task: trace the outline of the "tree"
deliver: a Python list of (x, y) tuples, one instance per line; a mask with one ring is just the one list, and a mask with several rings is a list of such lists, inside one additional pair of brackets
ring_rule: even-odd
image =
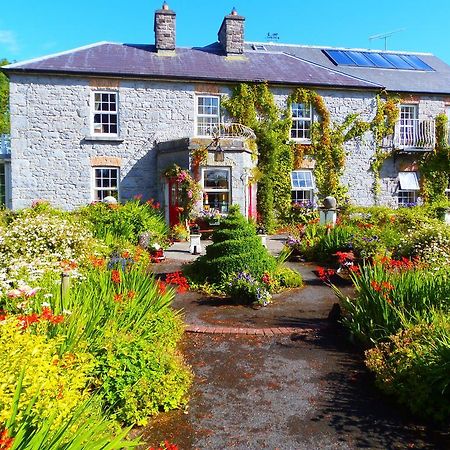
[[(10, 125), (9, 102), (9, 81), (5, 74), (0, 73), (0, 134), (10, 134)], [(0, 59), (0, 66), (4, 66), (10, 63), (5, 59)]]

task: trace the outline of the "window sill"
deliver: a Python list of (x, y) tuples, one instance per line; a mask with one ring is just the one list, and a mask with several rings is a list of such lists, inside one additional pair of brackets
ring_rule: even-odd
[(112, 136), (106, 135), (87, 135), (89, 136), (85, 136), (83, 140), (86, 141), (97, 141), (112, 142), (116, 142), (120, 143), (124, 141), (124, 139), (119, 136), (111, 135)]
[(307, 139), (291, 138), (291, 142), (292, 141), (295, 143), (307, 145), (311, 145), (311, 139)]

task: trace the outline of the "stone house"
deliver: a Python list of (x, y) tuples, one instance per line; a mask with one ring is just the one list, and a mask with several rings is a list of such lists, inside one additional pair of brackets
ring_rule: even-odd
[[(154, 198), (164, 204), (168, 221), (177, 202), (177, 182), (164, 177), (164, 170), (174, 163), (197, 174), (204, 195), (199, 207), (216, 209), (225, 214), (229, 204), (239, 204), (246, 215), (255, 215), (256, 187), (251, 174), (257, 162), (249, 141), (253, 132), (239, 124), (231, 124), (221, 106), (221, 100), (238, 82), (268, 82), (279, 106), (285, 106), (288, 95), (297, 87), (313, 89), (322, 96), (331, 114), (332, 121), (340, 124), (349, 113), (359, 113), (362, 119), (370, 120), (375, 116), (377, 95), (381, 92), (391, 92), (400, 95), (400, 118), (388, 145), (399, 151), (382, 166), (380, 203), (395, 205), (417, 200), (419, 176), (415, 162), (416, 155), (434, 148), (434, 120), (437, 114), (450, 111), (450, 67), (433, 55), (409, 53), (254, 43), (244, 42), (244, 18), (233, 11), (224, 18), (218, 34), (218, 42), (199, 48), (176, 47), (176, 14), (165, 4), (154, 16), (155, 45), (149, 45), (102, 42), (62, 53), (10, 65), (2, 68), (10, 79), (11, 143), (0, 158), (0, 201), (15, 209), (29, 206), (34, 199), (47, 199), (54, 205), (70, 209), (112, 195), (123, 201), (141, 193), (145, 199)], [(354, 203), (364, 205), (374, 204), (372, 162), (374, 155), (374, 138), (369, 131), (363, 137), (346, 143), (347, 158), (343, 180)], [(291, 105), (293, 118), (291, 140), (308, 145), (311, 138), (311, 124), (319, 118), (310, 104), (295, 103)], [(301, 168), (291, 173), (293, 201), (313, 200), (315, 191), (313, 162), (305, 161)], [(198, 148), (207, 148), (206, 158), (195, 168), (193, 155)]]

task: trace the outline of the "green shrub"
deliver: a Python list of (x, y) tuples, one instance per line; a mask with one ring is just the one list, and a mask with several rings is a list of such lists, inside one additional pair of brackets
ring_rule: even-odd
[(252, 275), (245, 271), (230, 274), (228, 281), (224, 285), (226, 294), (240, 303), (247, 304), (257, 303), (263, 306), (265, 306), (270, 303), (272, 298), (267, 285), (261, 281), (255, 279)]
[(80, 209), (78, 213), (81, 218), (87, 219), (91, 225), (94, 235), (98, 238), (111, 241), (118, 240), (123, 240), (137, 245), (139, 235), (145, 232), (150, 233), (150, 243), (159, 243), (161, 246), (167, 242), (168, 230), (164, 218), (153, 202), (143, 204), (138, 200), (133, 200), (123, 204), (113, 205), (108, 205), (101, 202), (92, 204)]
[(132, 424), (145, 425), (149, 417), (161, 411), (167, 411), (180, 406), (188, 402), (186, 394), (192, 380), (192, 376), (180, 357), (173, 351), (169, 351), (165, 343), (135, 337), (131, 334), (118, 331), (107, 335), (103, 348), (97, 353), (96, 374), (101, 384), (101, 390), (105, 410), (114, 409), (113, 417), (125, 423)]
[(221, 221), (219, 228), (212, 235), (213, 244), (207, 247), (207, 254), (200, 257), (185, 269), (185, 273), (194, 281), (198, 283), (205, 282), (219, 284), (227, 281), (230, 274), (247, 271), (254, 278), (261, 278), (265, 272), (272, 273), (276, 266), (276, 261), (262, 244), (261, 239), (257, 237), (255, 227), (244, 218), (236, 206), (231, 206), (228, 217)]
[(274, 272), (274, 277), (282, 287), (291, 288), (303, 287), (303, 281), (302, 277), (300, 273), (296, 271), (286, 267), (280, 267)]
[(388, 342), (378, 344), (376, 347), (366, 352), (366, 364), (376, 375), (377, 384), (381, 389), (389, 394), (394, 395), (399, 402), (405, 405), (415, 414), (428, 418), (432, 418), (443, 423), (447, 423), (450, 416), (450, 316), (446, 314), (436, 314), (431, 322), (420, 322), (416, 325), (411, 325), (390, 337)]
[(15, 420), (17, 425), (22, 422), (26, 405), (36, 396), (32, 409), (34, 419), (33, 424), (38, 423), (40, 417), (53, 416), (52, 426), (58, 427), (88, 395), (87, 389), (90, 373), (93, 368), (93, 359), (91, 355), (78, 351), (63, 355), (59, 354), (60, 339), (48, 339), (44, 333), (36, 333), (32, 327), (23, 330), (23, 322), (12, 316), (8, 316), (0, 326), (0, 365), (2, 369), (0, 373), (0, 424), (6, 421), (10, 414), (16, 389), (16, 381), (24, 369), (20, 401), (18, 403), (19, 412)]

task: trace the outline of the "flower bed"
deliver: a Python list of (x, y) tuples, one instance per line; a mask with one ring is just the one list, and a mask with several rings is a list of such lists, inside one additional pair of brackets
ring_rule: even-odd
[[(55, 210), (44, 204), (15, 214), (4, 214), (0, 221), (0, 340), (2, 346), (0, 384), (0, 448), (24, 448), (42, 442), (41, 448), (109, 448), (113, 449), (137, 447), (139, 440), (126, 440), (130, 428), (117, 427), (145, 424), (150, 416), (185, 404), (192, 377), (176, 347), (183, 331), (182, 322), (169, 306), (175, 293), (172, 285), (183, 291), (189, 287), (181, 274), (174, 274), (163, 282), (154, 279), (148, 274), (149, 253), (134, 245), (140, 232), (159, 220), (155, 207), (137, 201), (111, 208), (104, 205), (93, 205), (80, 212), (66, 213)], [(155, 238), (161, 243), (167, 236), (165, 228), (156, 228)]]

